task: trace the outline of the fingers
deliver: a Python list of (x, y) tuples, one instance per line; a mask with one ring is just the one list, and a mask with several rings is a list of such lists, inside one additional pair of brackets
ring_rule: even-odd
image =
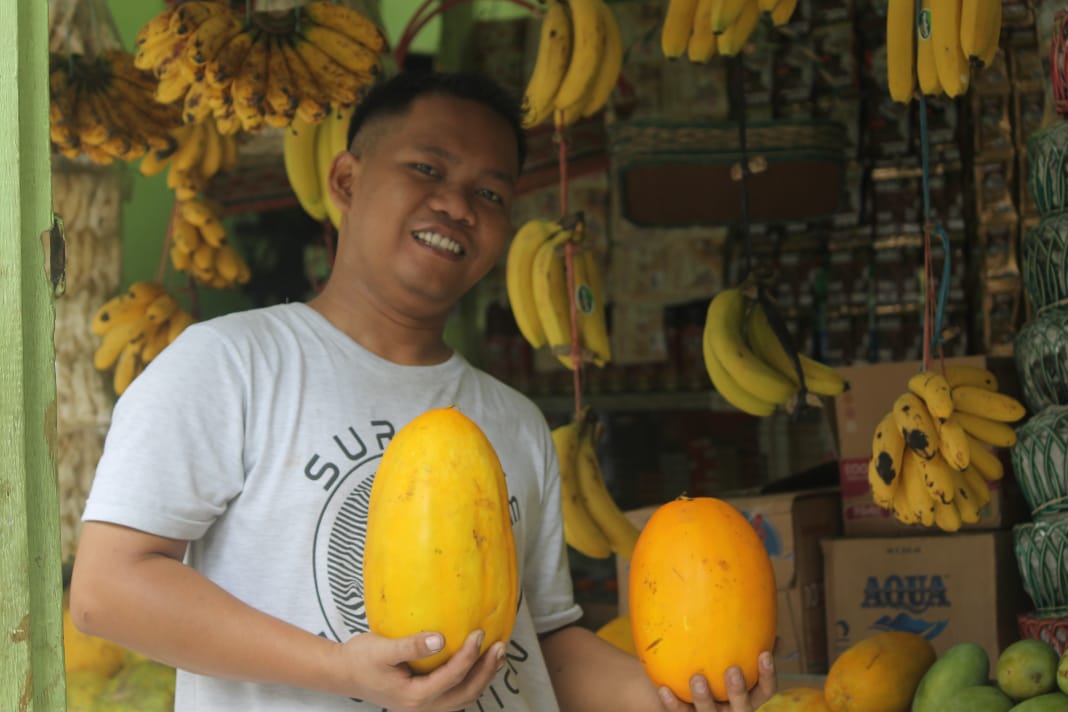
[(777, 690), (777, 683), (774, 665), (774, 658), (771, 652), (766, 651), (761, 653), (758, 660), (759, 670), (759, 677), (757, 688), (753, 693), (755, 706), (758, 707), (775, 694)]
[(662, 708), (670, 712), (688, 712), (694, 708), (678, 699), (668, 687), (664, 686), (658, 689), (658, 695)]
[(468, 706), (476, 700), (491, 682), (504, 663), (505, 645), (500, 642), (495, 643), (480, 658), (479, 653), (483, 638), (482, 631), (476, 631), (469, 635), (461, 649), (442, 666), (425, 676), (417, 676), (411, 681), (427, 694), (434, 696), (437, 702), (452, 709), (460, 709)]
[(430, 656), (440, 651), (444, 646), (444, 639), (442, 634), (431, 632), (412, 635), (405, 638), (395, 640), (395, 647), (389, 664), (395, 665)]
[(746, 685), (743, 674), (740, 668), (736, 666), (731, 666), (725, 673), (724, 677), (729, 704), (729, 709), (733, 712), (752, 712), (754, 708), (749, 698), (749, 691)]

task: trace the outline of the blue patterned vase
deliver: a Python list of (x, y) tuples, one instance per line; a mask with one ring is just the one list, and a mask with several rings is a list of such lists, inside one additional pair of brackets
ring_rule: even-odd
[(1047, 519), (1015, 525), (1013, 529), (1015, 554), (1023, 585), (1039, 613), (1045, 616), (1062, 616), (1068, 613), (1068, 515), (1060, 514)]

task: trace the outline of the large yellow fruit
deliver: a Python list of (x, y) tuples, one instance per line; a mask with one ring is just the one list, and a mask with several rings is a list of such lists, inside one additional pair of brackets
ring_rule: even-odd
[(437, 654), (410, 663), (417, 672), (430, 672), (451, 657), (475, 628), (484, 631), (482, 653), (497, 641), (509, 641), (518, 605), (518, 576), (506, 481), (498, 456), (482, 430), (458, 409), (449, 407), (425, 411), (398, 432), (385, 450), (371, 489), (363, 569), (365, 604), (370, 630), (386, 637), (397, 638), (432, 630), (445, 635), (445, 647)]
[(758, 712), (829, 712), (822, 689), (810, 688), (791, 688), (778, 692), (758, 708)]
[(917, 634), (892, 631), (880, 633), (856, 643), (841, 654), (832, 664), (825, 682), (824, 693), (830, 712), (908, 712), (914, 695), (923, 676), (936, 659), (936, 654), (929, 641)]
[(102, 638), (87, 635), (76, 628), (72, 621), (69, 608), (63, 607), (63, 639), (65, 668), (66, 672), (85, 671), (93, 672), (106, 677), (112, 677), (123, 665), (127, 654), (123, 647)]
[(647, 674), (658, 685), (666, 685), (681, 699), (692, 703), (689, 681), (697, 672), (706, 675), (714, 697), (722, 702), (727, 699), (723, 674), (729, 666), (739, 666), (750, 689), (758, 682), (758, 654), (774, 649), (776, 625), (776, 590), (774, 574), (766, 549), (753, 527), (737, 509), (718, 498), (680, 498), (660, 506), (643, 529), (633, 553), (629, 578), (630, 614), (635, 646)]

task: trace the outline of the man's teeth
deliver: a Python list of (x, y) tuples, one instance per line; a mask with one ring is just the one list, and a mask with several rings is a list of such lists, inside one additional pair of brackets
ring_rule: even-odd
[(418, 240), (433, 247), (450, 251), (456, 254), (461, 254), (462, 250), (458, 243), (448, 238), (436, 233), (423, 231), (413, 233)]

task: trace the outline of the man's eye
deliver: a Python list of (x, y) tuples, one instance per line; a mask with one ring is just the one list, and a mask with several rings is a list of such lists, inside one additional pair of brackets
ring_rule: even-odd
[(502, 197), (494, 191), (486, 189), (478, 189), (477, 194), (486, 199), (499, 204), (503, 202)]
[(431, 176), (437, 175), (437, 171), (431, 166), (427, 164), (423, 163), (412, 163), (412, 168), (418, 172)]

